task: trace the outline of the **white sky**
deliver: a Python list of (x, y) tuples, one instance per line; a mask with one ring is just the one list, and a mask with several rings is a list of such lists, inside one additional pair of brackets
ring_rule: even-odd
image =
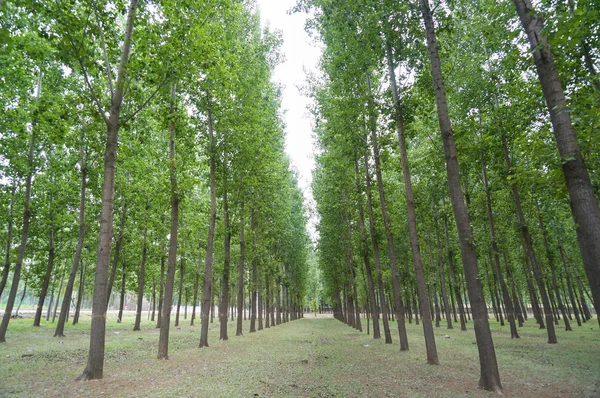
[[(281, 83), (283, 87), (282, 105), (284, 113), (284, 121), (286, 125), (286, 150), (299, 174), (299, 186), (304, 191), (305, 203), (310, 209), (314, 209), (314, 204), (310, 187), (314, 165), (311, 117), (307, 110), (309, 99), (301, 94), (299, 88), (305, 85), (305, 70), (315, 70), (321, 53), (320, 45), (315, 43), (304, 30), (304, 26), (307, 16), (303, 13), (287, 14), (289, 10), (295, 5), (296, 0), (257, 0), (260, 12), (262, 26), (268, 25), (271, 30), (281, 30), (283, 38), (282, 52), (285, 56), (285, 62), (277, 66), (274, 72), (274, 80)], [(309, 225), (309, 233), (314, 240), (315, 234), (313, 213)]]

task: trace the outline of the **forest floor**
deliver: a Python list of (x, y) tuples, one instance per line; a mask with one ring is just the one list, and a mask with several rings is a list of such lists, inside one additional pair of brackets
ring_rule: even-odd
[[(209, 348), (198, 349), (200, 325), (189, 326), (189, 319), (176, 328), (171, 322), (170, 360), (156, 360), (159, 332), (150, 321), (143, 320), (142, 331), (132, 332), (133, 317), (128, 316), (119, 325), (111, 315), (107, 324), (106, 353), (103, 380), (81, 382), (73, 381), (85, 368), (89, 341), (90, 316), (85, 314), (79, 325), (67, 325), (64, 338), (53, 338), (54, 325), (46, 322), (39, 328), (31, 327), (32, 319), (12, 319), (7, 335), (7, 343), (0, 344), (0, 397), (41, 397), (88, 396), (101, 397), (282, 397), (492, 397), (496, 394), (477, 390), (479, 366), (472, 323), (467, 332), (441, 327), (435, 330), (440, 366), (427, 365), (421, 325), (407, 324), (410, 351), (400, 353), (396, 334), (392, 346), (354, 330), (336, 320), (306, 314), (306, 318), (251, 334), (247, 332), (249, 324), (245, 321), (243, 337), (235, 337), (235, 322), (230, 322), (228, 342), (218, 341), (218, 322), (210, 325)], [(505, 395), (514, 397), (600, 397), (600, 331), (595, 319), (571, 332), (558, 331), (558, 344), (547, 345), (545, 333), (531, 321), (519, 331), (522, 339), (511, 341), (508, 326), (501, 328), (492, 320), (494, 339)]]

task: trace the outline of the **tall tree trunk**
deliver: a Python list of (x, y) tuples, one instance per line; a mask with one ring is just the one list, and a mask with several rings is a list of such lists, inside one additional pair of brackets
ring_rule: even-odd
[(8, 218), (7, 236), (6, 240), (5, 253), (5, 258), (4, 265), (0, 282), (0, 300), (1, 302), (3, 292), (5, 288), (9, 273), (10, 267), (10, 255), (12, 243), (13, 215), (17, 184), (16, 181), (13, 181), (13, 185), (11, 189), (11, 198), (9, 207)]
[[(399, 145), (407, 205), (407, 214), (409, 234), (419, 300), (419, 306), (423, 315), (423, 329), (426, 347), (427, 357), (428, 364), (437, 364), (439, 363), (431, 318), (429, 302), (425, 277), (421, 256), (418, 238), (415, 202), (408, 159), (403, 116), (398, 92), (396, 84), (396, 79), (392, 55), (392, 48), (389, 42), (386, 43), (388, 66), (388, 70), (390, 77), (396, 120)], [(404, 328), (404, 316), (403, 305), (401, 300), (396, 299), (396, 306), (401, 306), (397, 310), (397, 315), (398, 321)], [(381, 196), (383, 199), (383, 186), (381, 182), (380, 187)], [(390, 237), (388, 244), (391, 242), (391, 232), (387, 232)], [(401, 297), (400, 291), (397, 297)], [(408, 350), (408, 342), (406, 348)]]
[(206, 258), (204, 266), (204, 281), (201, 310), (201, 328), (200, 347), (208, 347), (208, 338), (209, 312), (213, 296), (213, 291), (212, 287), (213, 279), (212, 273), (213, 255), (213, 247), (215, 231), (216, 213), (216, 152), (212, 116), (212, 112), (209, 95), (207, 93), (208, 111), (208, 131), (209, 135), (210, 171), (210, 211), (206, 254)]
[[(157, 319), (156, 328), (161, 328), (162, 313), (163, 305), (164, 294), (165, 280), (165, 258), (164, 254), (161, 258), (161, 266), (159, 282), (159, 301), (158, 306)], [(164, 253), (164, 248), (163, 251)]]
[[(446, 280), (445, 276), (443, 256), (442, 251), (442, 247), (439, 230), (438, 215), (437, 208), (434, 202), (433, 207), (434, 222), (436, 239), (437, 249), (437, 259), (440, 277), (442, 298), (444, 306), (447, 325), (447, 329), (453, 329), (453, 326), (451, 316), (451, 308), (449, 304), (447, 291), (446, 288)], [(454, 307), (454, 304), (451, 305)], [(456, 313), (455, 316), (456, 319)]]
[[(135, 322), (133, 330), (136, 331), (142, 330), (140, 328), (142, 309), (144, 294), (145, 272), (146, 263), (147, 257), (147, 232), (148, 228), (146, 219), (146, 224), (144, 227), (143, 241), (142, 252), (142, 257), (139, 269), (138, 278), (138, 290), (137, 294), (136, 317)], [(147, 205), (146, 210), (148, 213), (149, 209), (149, 205)]]
[[(224, 178), (223, 204), (224, 226), (224, 257), (223, 270), (221, 282), (221, 300), (218, 306), (219, 311), (220, 331), (220, 339), (224, 341), (228, 340), (227, 326), (228, 322), (229, 293), (230, 265), (231, 233), (229, 216), (227, 190), (227, 176), (225, 173)], [(224, 170), (227, 170), (226, 156), (225, 158), (224, 165)]]
[(361, 250), (362, 253), (368, 287), (368, 297), (371, 310), (371, 314), (373, 325), (373, 339), (381, 339), (379, 320), (379, 314), (375, 297), (375, 291), (370, 260), (369, 248), (365, 226), (364, 209), (362, 198), (362, 189), (360, 181), (361, 180), (357, 156), (355, 151), (354, 158), (356, 189), (358, 199), (359, 221), (359, 226), (361, 234), (361, 241), (362, 245)]
[(86, 367), (77, 380), (101, 379), (103, 375), (107, 298), (107, 277), (110, 257), (113, 220), (114, 192), (116, 163), (116, 153), (120, 123), (121, 106), (123, 101), (125, 84), (125, 78), (131, 46), (134, 20), (137, 4), (137, 0), (130, 0), (129, 8), (125, 28), (125, 35), (121, 52), (121, 57), (117, 74), (116, 87), (111, 99), (111, 105), (107, 122), (107, 130), (106, 147), (104, 159), (104, 171), (99, 234), (92, 309), (92, 319), (88, 360)]
[(121, 323), (123, 318), (123, 312), (125, 304), (126, 289), (127, 262), (123, 260), (122, 265), (122, 275), (120, 292), (120, 296), (119, 309), (118, 314), (117, 323)]
[(486, 165), (484, 156), (482, 151), (481, 159), (482, 175), (482, 179), (486, 196), (486, 204), (490, 233), (490, 237), (493, 255), (493, 262), (495, 269), (496, 276), (499, 281), (504, 303), (506, 308), (508, 321), (510, 326), (511, 334), (511, 338), (519, 338), (515, 320), (513, 304), (505, 281), (500, 262), (499, 253), (495, 229), (494, 218), (492, 208), (491, 195), (490, 190), (488, 185)]
[(81, 176), (80, 195), (79, 218), (79, 229), (77, 245), (70, 273), (62, 303), (61, 310), (54, 337), (64, 337), (64, 326), (69, 312), (75, 280), (80, 262), (85, 238), (85, 210), (87, 175), (87, 167), (84, 155), (83, 147), (81, 147)]
[(276, 284), (276, 324), (279, 325), (282, 323), (281, 314), (281, 297), (280, 293), (281, 287), (281, 283), (279, 279)]
[(25, 276), (24, 282), (24, 286), (23, 290), (19, 303), (15, 312), (14, 317), (18, 317), (18, 314), (24, 298), (26, 294), (27, 289), (27, 285), (29, 277), (29, 273), (28, 272)]
[[(557, 343), (557, 340), (554, 326), (552, 310), (546, 289), (544, 284), (542, 275), (533, 246), (532, 238), (529, 231), (521, 205), (518, 189), (516, 183), (511, 183), (511, 191), (515, 207), (517, 220), (519, 225), (519, 230), (523, 240), (525, 249), (541, 296), (546, 323), (546, 327), (548, 336), (548, 343), (553, 344)], [(502, 138), (506, 166), (509, 173), (513, 171), (509, 152), (505, 137)]]
[(351, 233), (351, 225), (347, 216), (346, 218), (347, 233), (348, 244), (344, 245), (346, 251), (346, 255), (348, 259), (348, 266), (351, 279), (352, 298), (355, 302), (352, 306), (354, 311), (353, 316), (354, 323), (353, 327), (362, 333), (362, 327), (360, 319), (360, 313), (358, 299), (358, 295), (356, 283), (354, 258), (350, 250), (349, 245), (351, 245), (352, 240)]
[(57, 311), (58, 305), (59, 300), (60, 302), (61, 291), (62, 293), (62, 288), (64, 277), (64, 272), (65, 271), (61, 272), (61, 278), (59, 284), (58, 290), (53, 312), (52, 323), (54, 323)]
[(179, 277), (178, 300), (177, 298), (176, 314), (174, 326), (176, 327), (179, 326), (180, 309), (181, 307), (183, 289), (184, 277), (184, 257), (182, 253), (180, 261), (179, 276)]
[(170, 92), (170, 104), (169, 145), (170, 202), (171, 208), (171, 213), (167, 273), (167, 277), (164, 286), (164, 294), (162, 294), (163, 286), (164, 256), (161, 261), (161, 296), (162, 300), (159, 301), (159, 317), (160, 329), (157, 359), (168, 359), (168, 349), (172, 301), (174, 282), (177, 263), (177, 252), (179, 213), (179, 193), (177, 181), (176, 131), (175, 120), (176, 84), (172, 84)]
[(237, 315), (236, 336), (243, 336), (242, 324), (244, 313), (244, 273), (245, 251), (245, 232), (244, 209), (244, 204), (242, 200), (240, 207), (240, 256), (238, 264), (237, 301)]
[(595, 307), (600, 310), (600, 211), (586, 166), (583, 161), (575, 132), (572, 123), (566, 100), (554, 60), (545, 35), (543, 18), (534, 10), (530, 0), (513, 0), (523, 27), (528, 37), (537, 71), (548, 109), (562, 163), (562, 167), (570, 199), (572, 213), (574, 218), (581, 255), (591, 289)]
[[(392, 290), (394, 301), (394, 309), (395, 311), (401, 351), (409, 350), (406, 332), (404, 314), (404, 305), (402, 301), (399, 272), (396, 255), (393, 236), (391, 230), (391, 224), (389, 217), (385, 195), (381, 170), (379, 149), (378, 144), (376, 126), (376, 116), (374, 113), (374, 106), (371, 94), (369, 100), (371, 110), (371, 114), (369, 119), (374, 161), (375, 163), (375, 172), (380, 202), (381, 211), (386, 235), (391, 272), (392, 276)], [(431, 346), (428, 346), (428, 362), (431, 348)], [(370, 90), (370, 78), (369, 80), (369, 92)], [(431, 363), (436, 363), (436, 359)], [(429, 337), (425, 338), (429, 341)], [(433, 333), (433, 328), (430, 332)], [(434, 334), (431, 334), (432, 339)]]
[(438, 116), (444, 150), (449, 189), (458, 231), (465, 277), (467, 283), (470, 303), (473, 314), (474, 324), (480, 362), (480, 375), (479, 386), (484, 389), (501, 393), (502, 389), (491, 332), (481, 283), (478, 277), (478, 270), (476, 249), (469, 216), (462, 193), (456, 147), (447, 106), (446, 95), (434, 26), (428, 0), (420, 0), (420, 6), (426, 30), (428, 52), (430, 62)]
[(539, 226), (542, 233), (542, 237), (548, 263), (551, 270), (552, 278), (552, 283), (553, 287), (556, 297), (558, 307), (561, 312), (566, 331), (572, 331), (566, 312), (561, 295), (557, 281), (556, 269), (556, 265), (554, 260), (554, 256), (550, 248), (548, 240), (548, 235), (542, 216), (539, 204), (536, 200), (536, 207), (538, 215)]
[(369, 219), (370, 232), (373, 249), (373, 253), (376, 270), (378, 289), (382, 319), (384, 328), (385, 342), (387, 344), (392, 344), (391, 332), (390, 332), (388, 316), (388, 310), (385, 298), (385, 293), (383, 284), (379, 250), (379, 244), (375, 226), (373, 211), (371, 188), (371, 180), (370, 173), (368, 169), (368, 159), (365, 151), (364, 159), (366, 180), (367, 203), (367, 207)]
[(153, 276), (152, 279), (152, 304), (151, 302), (152, 309), (151, 318), (151, 322), (154, 322), (155, 320), (156, 306), (156, 285), (155, 276)]
[[(49, 236), (49, 241), (48, 258), (45, 276), (42, 282), (38, 303), (35, 314), (33, 326), (40, 326), (40, 323), (42, 315), (43, 307), (47, 293), (53, 268), (54, 268), (55, 249), (54, 234), (54, 223), (53, 200), (52, 195), (49, 195), (49, 217), (50, 221)], [(9, 217), (12, 217), (12, 208), (9, 212)], [(48, 308), (50, 308), (51, 304), (50, 302)], [(12, 199), (11, 201), (11, 208), (12, 206)], [(10, 229), (8, 233), (10, 236)]]
[[(0, 324), (0, 343), (6, 342), (6, 334), (11, 317), (14, 304), (16, 297), (21, 274), (21, 270), (24, 258), (28, 238), (29, 226), (31, 215), (30, 205), (32, 180), (33, 180), (34, 166), (33, 162), (35, 145), (35, 129), (37, 122), (35, 115), (33, 119), (27, 158), (28, 164), (28, 171), (26, 181), (21, 239), (19, 250), (13, 273), (13, 278), (7, 302), (2, 320)], [(40, 69), (38, 77), (36, 99), (36, 104), (38, 104), (42, 86), (42, 70)], [(7, 242), (7, 256), (10, 256), (10, 239)], [(5, 261), (5, 272), (8, 272), (8, 267), (9, 261)]]
[(255, 212), (253, 208), (251, 210), (251, 223), (252, 245), (252, 251), (253, 255), (252, 260), (252, 272), (251, 279), (252, 277), (251, 288), (251, 296), (249, 301), (251, 306), (250, 311), (250, 333), (256, 332), (256, 321), (257, 313), (256, 315), (257, 305), (257, 262), (256, 247), (257, 243), (256, 239), (255, 220)]
[(82, 265), (80, 269), (80, 277), (78, 289), (76, 306), (75, 313), (74, 315), (72, 324), (74, 325), (78, 323), (79, 319), (82, 302), (84, 291), (85, 264), (84, 260), (83, 262), (82, 260)]
[(119, 226), (119, 233), (116, 239), (115, 248), (112, 263), (111, 270), (108, 283), (107, 294), (107, 306), (111, 296), (117, 269), (119, 257), (123, 242), (125, 222), (126, 218), (127, 205), (126, 203), (121, 207), (121, 212)]
[(462, 299), (460, 288), (456, 278), (454, 264), (454, 254), (450, 243), (449, 234), (448, 221), (446, 213), (445, 199), (442, 196), (442, 203), (443, 207), (442, 212), (442, 217), (443, 221), (445, 242), (447, 250), (448, 266), (450, 273), (451, 284), (454, 289), (455, 298), (457, 303), (461, 327), (461, 331), (466, 331), (466, 313), (465, 306)]
[(197, 268), (194, 273), (194, 287), (192, 308), (192, 312), (191, 317), (190, 326), (193, 326), (196, 318), (196, 309), (198, 301), (199, 279), (199, 272)]
[[(262, 291), (262, 278), (261, 276), (262, 264), (258, 262), (257, 267), (257, 302), (258, 306), (257, 310), (258, 324), (258, 331), (263, 330), (263, 313), (262, 309), (263, 307), (262, 302), (263, 298)], [(255, 251), (257, 246), (253, 246)], [(256, 253), (256, 251), (253, 252)]]
[(52, 308), (52, 306), (54, 302), (54, 293), (56, 286), (56, 279), (58, 271), (54, 273), (52, 279), (50, 295), (50, 299), (47, 307), (46, 316), (46, 321), (50, 320), (49, 319)]

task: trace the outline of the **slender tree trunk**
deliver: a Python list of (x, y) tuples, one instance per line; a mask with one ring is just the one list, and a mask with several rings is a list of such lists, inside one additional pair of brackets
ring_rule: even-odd
[(519, 338), (515, 320), (513, 304), (505, 281), (500, 262), (499, 253), (495, 229), (494, 218), (492, 208), (491, 195), (488, 183), (485, 159), (482, 152), (481, 160), (482, 174), (482, 179), (486, 196), (486, 204), (490, 234), (491, 243), (496, 276), (499, 281), (504, 303), (506, 308), (508, 321), (510, 326), (511, 334), (511, 338)]
[[(227, 190), (227, 174), (224, 175), (223, 202), (224, 230), (224, 259), (222, 276), (221, 281), (221, 299), (218, 307), (219, 311), (220, 331), (220, 340), (224, 341), (228, 340), (228, 329), (227, 331), (228, 321), (229, 293), (230, 265), (231, 233), (229, 216)], [(224, 170), (226, 170), (228, 166), (225, 156), (224, 163)]]
[(210, 214), (208, 232), (206, 256), (204, 267), (204, 281), (201, 310), (201, 328), (200, 347), (208, 347), (208, 338), (209, 312), (212, 300), (213, 293), (212, 284), (213, 247), (215, 231), (216, 213), (216, 155), (214, 137), (211, 105), (209, 96), (207, 94), (208, 104), (208, 131), (209, 135), (210, 171)]
[(116, 239), (115, 248), (108, 285), (107, 292), (107, 306), (111, 296), (117, 269), (119, 257), (123, 242), (125, 222), (126, 219), (127, 203), (122, 206), (119, 225), (119, 234)]
[(446, 199), (442, 198), (442, 202), (443, 208), (442, 215), (444, 230), (444, 234), (445, 242), (447, 250), (448, 266), (450, 273), (451, 284), (454, 289), (455, 298), (457, 303), (461, 327), (461, 331), (467, 331), (466, 324), (467, 321), (466, 316), (466, 311), (465, 306), (463, 302), (459, 285), (456, 278), (453, 258), (454, 256), (452, 248), (450, 243), (449, 234), (448, 222), (446, 213), (445, 208), (445, 200)]
[(364, 208), (362, 200), (362, 191), (360, 174), (358, 160), (355, 151), (354, 158), (356, 189), (358, 198), (359, 222), (359, 226), (361, 234), (361, 241), (362, 245), (361, 250), (362, 253), (368, 287), (368, 298), (371, 309), (371, 314), (373, 325), (373, 339), (381, 339), (379, 323), (379, 313), (377, 307), (375, 296), (375, 289), (372, 275), (372, 271), (370, 262), (369, 247), (367, 240), (364, 215)]
[[(548, 343), (553, 344), (557, 343), (557, 340), (554, 326), (552, 310), (546, 289), (543, 280), (542, 274), (538, 264), (535, 252), (533, 248), (533, 244), (521, 205), (518, 189), (516, 183), (511, 183), (511, 191), (515, 207), (517, 220), (519, 224), (519, 230), (521, 234), (529, 261), (541, 296), (546, 323), (546, 327), (548, 336)], [(506, 141), (503, 136), (503, 146), (506, 165), (508, 172), (512, 173), (512, 165)]]
[(46, 321), (49, 321), (49, 319), (53, 303), (54, 303), (54, 295), (55, 287), (57, 272), (55, 272), (52, 279), (50, 297), (46, 313)]
[(77, 324), (79, 320), (80, 312), (84, 291), (84, 283), (85, 267), (85, 263), (86, 262), (82, 261), (82, 265), (80, 271), (80, 277), (78, 289), (76, 306), (75, 313), (73, 319), (73, 325)]
[(6, 240), (5, 253), (5, 258), (4, 265), (0, 282), (0, 302), (7, 282), (8, 277), (10, 268), (10, 255), (12, 243), (13, 215), (15, 198), (16, 194), (16, 188), (17, 184), (16, 181), (13, 181), (13, 185), (11, 189), (11, 198), (9, 207), (8, 218), (7, 236)]
[[(449, 304), (445, 278), (444, 264), (442, 250), (442, 246), (440, 237), (438, 220), (439, 218), (437, 208), (434, 203), (433, 208), (434, 221), (437, 249), (437, 259), (439, 271), (441, 286), (442, 299), (444, 304), (445, 314), (447, 325), (447, 329), (453, 329), (453, 326), (451, 316), (451, 308)], [(452, 303), (452, 307), (454, 307), (454, 303)], [(456, 318), (456, 312), (455, 314), (455, 320)]]
[[(258, 306), (257, 310), (258, 324), (258, 331), (263, 330), (263, 313), (262, 308), (263, 310), (262, 278), (261, 276), (262, 272), (262, 264), (258, 262), (257, 267), (257, 302)], [(257, 245), (252, 247), (257, 248)]]
[(191, 317), (190, 326), (193, 326), (196, 318), (196, 309), (198, 301), (199, 278), (199, 273), (198, 269), (196, 269), (194, 275), (194, 290), (193, 295), (192, 312)]
[(531, 47), (534, 60), (548, 109), (562, 163), (562, 167), (570, 199), (572, 213), (574, 218), (581, 255), (594, 300), (595, 307), (600, 309), (600, 210), (587, 169), (583, 161), (563, 90), (554, 60), (545, 36), (544, 23), (542, 17), (534, 10), (530, 0), (513, 0)]
[[(389, 217), (385, 195), (381, 170), (379, 149), (378, 144), (376, 128), (376, 121), (372, 102), (373, 102), (371, 95), (368, 101), (371, 103), (370, 128), (375, 166), (375, 172), (380, 202), (381, 211), (387, 240), (388, 251), (392, 278), (392, 290), (394, 301), (394, 307), (398, 330), (401, 351), (409, 350), (406, 332), (404, 314), (404, 306), (401, 295), (399, 271), (396, 256), (393, 236), (391, 230), (391, 224)], [(428, 346), (428, 362), (437, 363), (437, 353), (434, 358), (429, 358), (431, 346)], [(431, 337), (428, 330), (426, 340), (431, 344), (429, 337), (433, 338), (433, 329), (431, 329)], [(370, 78), (369, 80), (369, 92), (370, 90)], [(427, 303), (427, 298), (424, 298)]]
[(257, 266), (256, 245), (255, 214), (254, 209), (251, 209), (251, 217), (252, 249), (254, 254), (252, 258), (252, 275), (250, 304), (250, 333), (256, 332), (256, 321), (257, 313), (256, 315), (257, 305)]
[(131, 46), (134, 20), (137, 4), (137, 0), (130, 0), (129, 8), (125, 28), (125, 35), (121, 52), (121, 57), (117, 74), (117, 80), (115, 90), (112, 96), (111, 105), (107, 122), (107, 132), (106, 147), (104, 159), (104, 178), (103, 182), (100, 223), (92, 309), (92, 319), (88, 360), (86, 367), (77, 380), (101, 379), (103, 375), (107, 298), (107, 278), (111, 247), (111, 240), (113, 219), (114, 191), (116, 163), (116, 153), (120, 123), (120, 115), (124, 92), (126, 70)]
[(126, 284), (126, 280), (127, 262), (123, 260), (122, 273), (121, 285), (120, 294), (119, 310), (118, 314), (117, 323), (121, 323), (123, 318), (123, 312), (125, 304), (125, 300), (126, 290), (125, 291)]
[(282, 323), (281, 314), (281, 298), (280, 292), (281, 282), (277, 280), (276, 287), (276, 324), (279, 325)]
[[(408, 159), (403, 115), (396, 83), (395, 68), (393, 63), (392, 54), (392, 48), (389, 42), (386, 43), (388, 64), (394, 104), (399, 145), (407, 205), (407, 214), (409, 234), (414, 265), (415, 269), (416, 281), (419, 299), (419, 306), (422, 312), (424, 318), (423, 327), (427, 356), (427, 360), (429, 364), (439, 364), (429, 306), (429, 301), (424, 271), (421, 256), (418, 238), (415, 202)], [(396, 299), (397, 313), (398, 322), (404, 327), (404, 316), (403, 305), (401, 300)], [(383, 186), (381, 182), (380, 191), (383, 198)], [(388, 239), (388, 245), (392, 241)], [(399, 290), (398, 297), (401, 297)], [(408, 349), (408, 342), (405, 348)], [(389, 235), (391, 238), (391, 231)]]
[[(163, 307), (164, 292), (165, 282), (165, 258), (164, 254), (161, 258), (161, 269), (159, 281), (159, 302), (158, 306), (157, 319), (156, 328), (161, 328), (162, 313)], [(164, 253), (164, 248), (163, 251)]]
[(432, 16), (428, 0), (420, 0), (421, 11), (426, 29), (427, 44), (436, 101), (436, 105), (444, 149), (449, 188), (458, 231), (465, 277), (467, 283), (471, 309), (473, 313), (474, 325), (480, 361), (480, 388), (501, 393), (502, 389), (491, 332), (481, 283), (478, 277), (478, 270), (476, 249), (469, 216), (462, 193), (456, 147), (447, 106), (446, 95)]
[[(49, 194), (49, 216), (50, 222), (49, 241), (48, 258), (46, 272), (42, 284), (33, 324), (33, 326), (39, 327), (42, 315), (43, 307), (49, 285), (52, 272), (54, 265), (55, 252), (54, 231), (54, 217), (52, 196)], [(9, 216), (12, 220), (12, 208), (9, 212)], [(52, 303), (49, 303), (49, 309)], [(11, 201), (11, 208), (12, 206), (12, 199)], [(10, 236), (10, 231), (8, 233)]]
[(152, 307), (151, 318), (151, 322), (154, 322), (155, 320), (156, 306), (156, 283), (154, 275), (152, 278), (152, 304), (151, 302)]
[(552, 278), (552, 283), (553, 287), (556, 297), (558, 307), (561, 312), (566, 331), (572, 331), (561, 296), (559, 288), (557, 281), (556, 269), (556, 265), (554, 260), (554, 256), (550, 248), (548, 240), (548, 235), (542, 216), (539, 204), (536, 200), (536, 207), (538, 215), (539, 226), (542, 233), (542, 237), (548, 263), (551, 270)]
[(169, 126), (169, 159), (171, 219), (169, 241), (168, 261), (167, 270), (167, 277), (163, 293), (164, 256), (161, 261), (161, 296), (162, 300), (159, 301), (159, 317), (160, 329), (157, 359), (168, 359), (168, 349), (172, 303), (173, 291), (177, 261), (179, 210), (179, 193), (177, 181), (176, 131), (175, 120), (176, 89), (176, 85), (172, 84), (170, 94), (170, 114), (171, 118)]
[[(142, 252), (142, 257), (138, 275), (138, 290), (137, 294), (136, 317), (134, 326), (133, 331), (137, 331), (141, 330), (140, 328), (142, 309), (144, 294), (145, 272), (146, 263), (147, 257), (147, 220), (144, 228)], [(146, 209), (148, 213), (149, 207), (147, 204)]]
[(27, 285), (29, 277), (29, 273), (25, 274), (24, 285), (23, 291), (16, 310), (14, 316), (15, 318), (18, 317), (18, 314), (24, 298), (26, 294), (27, 289)]
[(375, 227), (375, 223), (373, 214), (373, 210), (371, 188), (371, 180), (370, 173), (368, 169), (368, 159), (365, 151), (364, 159), (366, 180), (367, 203), (367, 207), (369, 219), (370, 232), (373, 249), (373, 253), (376, 270), (378, 288), (382, 320), (384, 328), (385, 342), (387, 344), (392, 344), (392, 341), (388, 318), (388, 309), (385, 300), (385, 295), (380, 262), (379, 245)]
[[(21, 235), (21, 240), (18, 254), (13, 273), (13, 278), (7, 302), (2, 320), (0, 324), (0, 343), (6, 342), (6, 334), (11, 317), (14, 304), (16, 297), (21, 274), (21, 270), (25, 254), (28, 237), (29, 227), (31, 215), (30, 205), (31, 195), (31, 189), (34, 171), (34, 166), (33, 162), (35, 145), (35, 129), (37, 122), (35, 115), (30, 137), (29, 148), (27, 157), (28, 163), (28, 173), (26, 179), (23, 219)], [(37, 86), (36, 103), (39, 103), (39, 98), (41, 93), (42, 83), (42, 72), (40, 68)], [(8, 260), (5, 264), (6, 273), (8, 266)], [(10, 241), (8, 241), (7, 248), (10, 249)], [(10, 250), (7, 250), (7, 255), (9, 255)]]
[(64, 326), (69, 312), (75, 280), (80, 262), (85, 238), (85, 211), (87, 175), (87, 167), (84, 155), (83, 147), (81, 147), (81, 176), (80, 195), (79, 218), (79, 231), (77, 244), (72, 266), (64, 295), (59, 318), (55, 332), (54, 337), (64, 337)]
[(58, 302), (60, 301), (61, 291), (62, 293), (62, 288), (64, 277), (64, 272), (61, 273), (61, 278), (59, 284), (56, 301), (54, 307), (52, 321), (53, 324), (55, 320), (58, 307)]
[(184, 278), (184, 257), (185, 256), (181, 255), (179, 271), (179, 281), (178, 296), (176, 310), (176, 314), (174, 326), (176, 327), (179, 326), (180, 311), (181, 307), (182, 299), (183, 288)]
[(238, 264), (237, 301), (237, 315), (236, 336), (243, 336), (242, 324), (244, 313), (244, 273), (245, 251), (245, 232), (244, 209), (244, 205), (242, 200), (240, 207), (240, 256)]

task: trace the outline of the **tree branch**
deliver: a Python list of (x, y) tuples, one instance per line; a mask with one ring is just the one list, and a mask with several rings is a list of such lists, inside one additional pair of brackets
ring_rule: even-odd
[(78, 58), (78, 62), (80, 66), (85, 79), (86, 84), (91, 94), (101, 116), (105, 122), (105, 123), (109, 123), (105, 115), (105, 111), (103, 109), (97, 97), (89, 80), (86, 69), (85, 68), (81, 59), (82, 58)]
[(119, 127), (123, 126), (130, 120), (138, 114), (153, 98), (166, 82), (167, 81), (167, 77), (165, 75), (165, 77), (159, 85), (151, 95), (135, 110), (132, 114), (125, 118), (123, 122), (119, 123)]
[(95, 1), (91, 3), (94, 10), (97, 25), (99, 32), (100, 37), (104, 55), (108, 81), (111, 96), (111, 101), (114, 94), (111, 72), (106, 46), (101, 23), (98, 13)]

